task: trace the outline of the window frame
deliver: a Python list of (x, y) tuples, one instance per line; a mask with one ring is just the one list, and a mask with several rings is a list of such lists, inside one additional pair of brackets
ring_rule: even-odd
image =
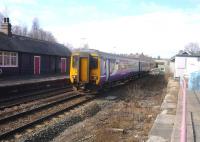
[(79, 65), (78, 61), (79, 63), (79, 56), (77, 55), (73, 55), (72, 58), (72, 67), (74, 68), (78, 68), (78, 63)]
[[(0, 64), (0, 67), (18, 67), (18, 53), (16, 52), (2, 51), (0, 51), (1, 55), (0, 55), (2, 59), (2, 64)], [(9, 63), (5, 65), (4, 60), (5, 62), (5, 58), (8, 58), (9, 59)], [(15, 61), (15, 64), (12, 64), (12, 59), (15, 59), (16, 63)], [(14, 54), (16, 55), (13, 55)]]
[(90, 69), (98, 69), (98, 56), (91, 56), (90, 59)]

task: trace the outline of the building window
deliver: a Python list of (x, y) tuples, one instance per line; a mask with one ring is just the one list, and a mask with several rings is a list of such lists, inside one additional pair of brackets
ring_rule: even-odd
[(3, 64), (3, 52), (0, 51), (0, 66), (4, 65)]
[(4, 66), (9, 66), (10, 64), (10, 52), (4, 52), (4, 56), (3, 54), (4, 58)]
[(11, 52), (11, 66), (16, 66), (17, 64), (17, 53)]
[(12, 52), (0, 51), (0, 67), (17, 67), (18, 65), (18, 54), (16, 52)]

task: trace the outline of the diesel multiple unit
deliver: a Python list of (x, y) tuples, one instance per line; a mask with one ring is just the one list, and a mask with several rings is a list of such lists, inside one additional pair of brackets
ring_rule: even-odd
[(100, 88), (108, 84), (119, 81), (130, 79), (146, 73), (150, 71), (153, 66), (153, 62), (149, 61), (142, 60), (138, 58), (133, 58), (105, 53), (95, 50), (91, 50), (83, 51), (85, 50), (73, 52), (71, 57), (70, 74), (70, 79), (73, 84), (77, 87), (81, 87), (82, 86), (87, 88), (92, 86), (92, 88), (96, 87)]

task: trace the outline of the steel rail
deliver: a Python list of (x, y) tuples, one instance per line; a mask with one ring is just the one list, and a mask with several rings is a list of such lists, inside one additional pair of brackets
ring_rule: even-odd
[[(4, 108), (9, 108), (15, 106), (25, 103), (36, 100), (43, 99), (53, 96), (57, 95), (58, 94), (67, 92), (72, 91), (72, 88), (64, 88), (66, 87), (62, 88), (50, 89), (34, 93), (26, 95), (23, 95), (18, 97), (14, 97), (10, 99), (1, 100), (0, 103), (4, 102), (3, 103), (5, 104), (2, 105), (1, 103), (0, 110), (6, 109)], [(47, 93), (51, 93), (52, 94), (47, 94)], [(61, 89), (63, 90), (60, 90)], [(55, 92), (52, 92), (53, 91)], [(23, 99), (25, 100), (22, 100)], [(17, 101), (19, 102), (16, 102)]]
[(42, 117), (31, 122), (22, 126), (20, 126), (12, 130), (5, 132), (1, 134), (0, 135), (0, 140), (4, 139), (17, 133), (18, 132), (20, 132), (32, 126), (42, 122), (51, 118), (58, 115), (70, 110), (76, 108), (76, 107), (81, 105), (94, 99), (95, 98), (97, 97), (93, 96), (91, 97), (86, 98), (86, 100), (79, 102), (70, 106), (66, 107), (65, 108), (61, 110), (50, 114)]
[(2, 123), (6, 123), (7, 122), (23, 116), (34, 113), (43, 109), (49, 108), (49, 107), (62, 103), (66, 101), (70, 101), (72, 99), (77, 98), (82, 96), (84, 95), (78, 94), (74, 95), (71, 95), (63, 99), (64, 98), (60, 99), (59, 99), (55, 101), (48, 103), (47, 103), (44, 105), (34, 108), (30, 109), (31, 110), (21, 112), (16, 114), (11, 115), (4, 118), (1, 118), (0, 121), (0, 126)]

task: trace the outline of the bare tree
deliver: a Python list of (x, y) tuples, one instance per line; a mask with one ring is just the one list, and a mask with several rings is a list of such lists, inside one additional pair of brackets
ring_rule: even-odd
[(3, 15), (0, 11), (0, 26), (2, 24), (3, 20)]
[(28, 31), (27, 26), (23, 26), (22, 29), (22, 36), (28, 36)]
[(64, 45), (69, 49), (72, 51), (74, 50), (74, 49), (73, 45), (69, 43), (65, 43)]
[(21, 35), (22, 34), (21, 31), (21, 27), (17, 25), (15, 26), (13, 26), (12, 29), (12, 33), (17, 35)]
[(200, 48), (198, 43), (190, 42), (192, 43), (187, 44), (185, 47), (184, 51), (188, 52), (193, 55), (198, 54), (200, 54)]
[[(36, 18), (34, 18), (32, 23), (32, 27), (30, 31), (28, 31), (27, 26), (23, 25), (16, 25), (12, 27), (12, 33), (18, 35), (24, 36), (28, 36), (35, 39), (43, 40), (51, 42), (56, 42), (56, 40), (52, 33), (44, 30), (41, 27), (40, 29), (39, 20)], [(3, 21), (3, 14), (0, 13), (0, 24), (1, 26), (1, 22)]]
[(39, 39), (39, 28), (40, 30), (39, 24), (39, 20), (36, 18), (34, 18), (32, 24), (32, 28), (30, 32), (29, 31), (29, 36), (32, 38)]
[(48, 41), (52, 42), (56, 42), (56, 40), (52, 33), (50, 32), (45, 32), (46, 34), (45, 40)]
[(32, 38), (43, 40), (52, 42), (56, 42), (56, 40), (52, 33), (44, 30), (41, 28), (40, 28), (39, 24), (39, 20), (36, 18), (33, 19), (32, 28), (30, 32), (29, 31), (29, 36)]
[(12, 31), (12, 33), (17, 35), (26, 36), (28, 35), (28, 31), (26, 26), (22, 26), (17, 25), (13, 26)]

